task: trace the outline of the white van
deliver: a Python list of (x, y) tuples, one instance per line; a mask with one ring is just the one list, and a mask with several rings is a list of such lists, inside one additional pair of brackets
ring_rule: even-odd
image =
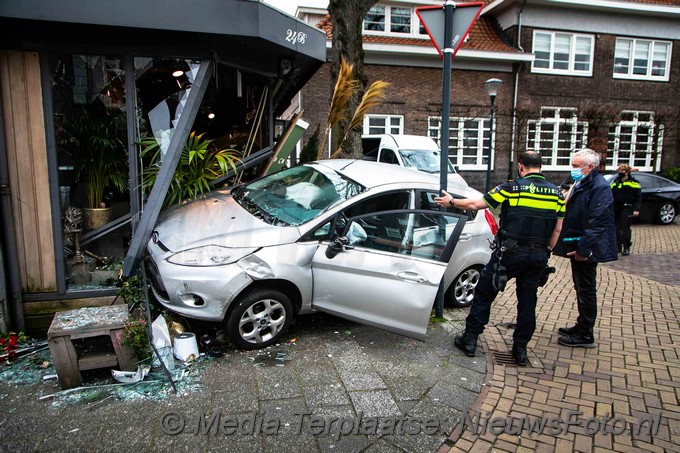
[[(362, 144), (364, 160), (393, 164), (403, 167), (410, 168), (430, 174), (440, 174), (441, 151), (439, 146), (432, 138), (424, 136), (387, 134), (362, 136)], [(448, 187), (467, 186), (465, 180), (456, 172), (454, 167), (449, 162), (447, 171)]]

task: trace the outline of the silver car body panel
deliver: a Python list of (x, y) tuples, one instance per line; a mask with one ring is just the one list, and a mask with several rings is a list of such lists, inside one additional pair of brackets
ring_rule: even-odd
[(229, 195), (229, 191), (214, 191), (210, 196), (172, 208), (164, 212), (154, 230), (162, 240), (163, 245), (170, 250), (175, 251), (211, 244), (227, 247), (263, 247), (295, 242), (299, 237), (300, 231), (295, 227), (273, 226), (254, 216), (242, 207)]
[[(330, 221), (341, 211), (363, 199), (395, 190), (411, 191), (409, 208), (413, 208), (415, 190), (421, 189), (438, 192), (438, 182), (434, 176), (386, 164), (338, 159), (319, 163), (366, 187), (364, 192), (329, 207), (315, 218), (296, 227), (271, 225), (253, 215), (236, 202), (226, 190), (215, 191), (205, 198), (173, 208), (163, 213), (148, 245), (148, 257), (155, 269), (154, 294), (166, 308), (191, 318), (221, 322), (227, 313), (231, 304), (256, 281), (277, 280), (292, 283), (299, 292), (299, 313), (304, 314), (319, 309), (418, 338), (424, 335), (437, 288), (442, 276), (447, 287), (467, 266), (485, 264), (490, 254), (486, 240), (492, 235), (482, 214), (466, 223), (452, 258), (446, 263), (357, 249), (340, 254), (330, 261), (323, 255), (329, 240), (300, 239)], [(210, 266), (192, 266), (173, 264), (167, 260), (181, 250), (207, 245), (244, 249), (253, 248), (252, 252), (229, 264)], [(462, 197), (477, 197), (482, 195), (467, 185), (453, 192)], [(411, 272), (418, 276), (416, 282), (408, 280), (414, 275), (405, 273), (407, 280), (398, 277), (400, 272)], [(346, 307), (336, 303), (343, 297), (350, 303)]]
[(314, 257), (313, 271), (315, 287), (313, 305), (316, 309), (359, 322), (375, 326), (401, 334), (420, 339), (425, 337), (428, 322), (440, 281), (446, 269), (446, 263), (416, 259), (409, 257), (357, 248), (340, 253), (331, 260), (324, 255), (327, 243), (321, 246)]
[(222, 319), (230, 302), (247, 287), (253, 283), (253, 279), (241, 268), (234, 264), (210, 267), (203, 267), (181, 266), (170, 263), (167, 259), (171, 252), (167, 252), (150, 240), (147, 249), (148, 255), (156, 269), (155, 273), (165, 291), (163, 295), (159, 290), (159, 284), (152, 285), (153, 292), (157, 300), (168, 309), (191, 318), (213, 321)]

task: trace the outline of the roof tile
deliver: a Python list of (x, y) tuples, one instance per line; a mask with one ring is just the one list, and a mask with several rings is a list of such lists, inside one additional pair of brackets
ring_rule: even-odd
[[(518, 50), (505, 43), (494, 29), (493, 23), (491, 18), (481, 17), (475, 23), (470, 31), (469, 38), (461, 47), (466, 49), (503, 52), (518, 52)], [(421, 38), (412, 36), (401, 37), (393, 35), (383, 35), (373, 34), (371, 35), (364, 35), (363, 42), (370, 43), (378, 43), (385, 44), (427, 46), (431, 45), (430, 37), (425, 37)], [(328, 39), (332, 39), (332, 23), (330, 13), (326, 15), (316, 26), (325, 31)]]

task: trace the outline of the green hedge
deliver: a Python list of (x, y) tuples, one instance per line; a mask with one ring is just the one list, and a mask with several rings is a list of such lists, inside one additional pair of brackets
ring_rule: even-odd
[(680, 167), (672, 167), (666, 169), (662, 171), (662, 176), (663, 176), (673, 181), (680, 183)]

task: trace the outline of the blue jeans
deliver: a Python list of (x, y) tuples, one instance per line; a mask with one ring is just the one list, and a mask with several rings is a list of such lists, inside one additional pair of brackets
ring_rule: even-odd
[[(546, 250), (520, 247), (510, 251), (506, 251), (501, 258), (501, 264), (506, 267), (508, 279), (516, 278), (517, 312), (517, 325), (513, 335), (514, 344), (518, 346), (526, 346), (531, 339), (535, 330), (536, 318), (537, 291), (542, 273), (547, 264), (548, 254)], [(469, 314), (466, 319), (466, 332), (475, 335), (481, 334), (485, 326), (489, 322), (491, 305), (499, 292), (493, 289), (491, 269), (498, 257), (494, 254), (483, 270), (475, 290), (475, 294)]]

